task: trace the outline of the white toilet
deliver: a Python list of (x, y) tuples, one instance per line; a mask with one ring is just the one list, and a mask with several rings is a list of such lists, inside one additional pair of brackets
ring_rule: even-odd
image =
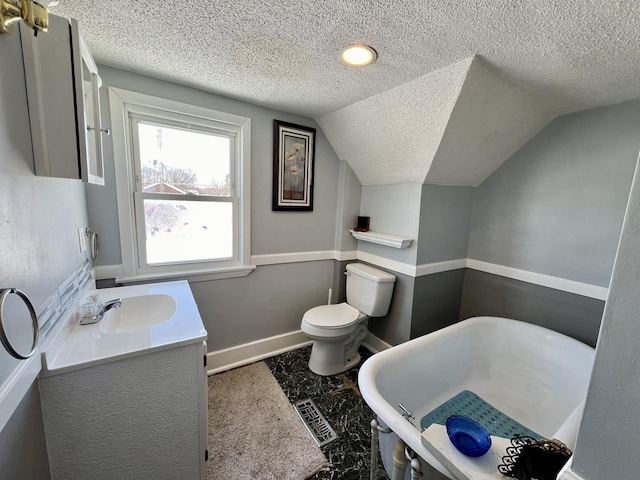
[(300, 329), (314, 341), (308, 367), (315, 373), (321, 375), (333, 375), (347, 370), (360, 362), (359, 347), (367, 334), (367, 322), (369, 317), (379, 317), (387, 315), (396, 276), (364, 264), (354, 263), (346, 265), (346, 303), (318, 306), (307, 311), (303, 316)]

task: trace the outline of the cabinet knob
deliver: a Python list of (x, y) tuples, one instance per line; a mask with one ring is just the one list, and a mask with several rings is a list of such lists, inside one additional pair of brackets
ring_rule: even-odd
[(89, 133), (90, 132), (95, 130), (95, 128), (88, 125), (87, 124), (86, 129)]
[(108, 136), (110, 135), (110, 129), (100, 129), (101, 132)]

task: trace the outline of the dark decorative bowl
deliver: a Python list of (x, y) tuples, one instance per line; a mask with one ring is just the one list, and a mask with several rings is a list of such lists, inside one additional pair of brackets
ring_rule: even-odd
[(478, 457), (484, 455), (491, 447), (491, 440), (490, 435), (484, 427), (475, 421), (465, 416), (457, 415), (452, 415), (446, 419), (446, 427), (447, 433), (452, 444), (462, 453), (471, 457)]

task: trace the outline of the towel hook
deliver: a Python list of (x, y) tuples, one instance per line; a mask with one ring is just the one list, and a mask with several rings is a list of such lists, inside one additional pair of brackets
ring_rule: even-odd
[[(0, 290), (0, 341), (7, 351), (11, 355), (15, 358), (23, 360), (30, 358), (35, 353), (39, 339), (40, 331), (36, 312), (31, 302), (25, 293), (16, 288), (9, 288)], [(18, 295), (25, 303), (30, 313), (33, 327), (33, 343), (30, 351), (26, 354), (22, 354), (16, 351), (11, 344), (5, 332), (3, 314), (4, 304), (7, 296), (12, 293)]]

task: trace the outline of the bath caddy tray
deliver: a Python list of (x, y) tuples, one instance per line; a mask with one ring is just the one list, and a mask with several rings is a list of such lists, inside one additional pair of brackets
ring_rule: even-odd
[(448, 417), (452, 415), (462, 415), (470, 418), (484, 426), (491, 435), (509, 439), (517, 435), (533, 437), (538, 440), (542, 439), (543, 437), (524, 426), (497, 409), (474, 393), (468, 390), (464, 390), (441, 405), (423, 417), (420, 422), (421, 430), (426, 430), (431, 424), (437, 424), (444, 425)]
[(468, 457), (457, 450), (449, 440), (445, 425), (433, 424), (422, 432), (421, 442), (427, 450), (431, 453), (459, 480), (507, 480), (499, 471), (498, 468), (507, 449), (511, 444), (509, 439), (491, 436), (492, 444), (489, 451), (481, 457)]
[[(422, 429), (421, 442), (432, 454), (460, 480), (502, 480), (506, 478), (499, 472), (498, 467), (502, 462), (502, 457), (506, 455), (507, 448), (511, 445), (510, 439), (516, 434), (527, 435), (540, 440), (541, 436), (509, 417), (469, 390), (464, 390), (444, 403), (422, 418), (420, 424)], [(445, 427), (446, 419), (452, 415), (464, 415), (483, 425), (490, 432), (492, 443), (487, 453), (479, 457), (468, 457), (457, 450), (450, 441)]]

